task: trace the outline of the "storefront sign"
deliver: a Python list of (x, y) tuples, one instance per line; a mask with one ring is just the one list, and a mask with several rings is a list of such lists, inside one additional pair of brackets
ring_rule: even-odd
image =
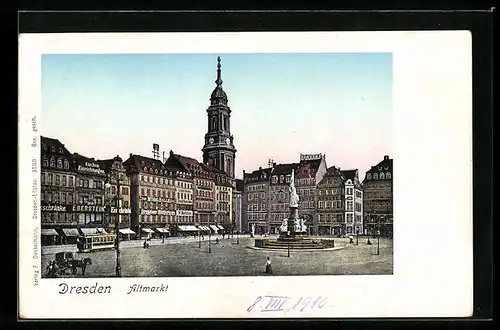
[(67, 205), (42, 205), (41, 209), (43, 213), (44, 212), (67, 212)]
[(79, 172), (83, 172), (99, 174), (104, 175), (105, 173), (106, 172), (102, 169), (101, 169), (99, 164), (90, 162), (85, 162), (84, 165), (78, 165), (78, 170)]
[(176, 214), (182, 216), (189, 215), (193, 215), (193, 211), (189, 210), (178, 210), (177, 209)]
[(175, 211), (161, 210), (149, 210), (141, 209), (141, 212), (139, 212), (143, 215), (175, 215)]
[[(120, 208), (120, 214), (129, 214), (131, 213), (131, 209), (129, 208)], [(117, 208), (115, 207), (111, 207), (111, 208), (110, 212), (113, 213), (117, 213)]]
[(160, 197), (142, 196), (141, 199), (150, 202), (168, 202), (173, 203), (176, 202), (172, 199)]
[(101, 213), (105, 212), (105, 210), (104, 206), (94, 205), (73, 205), (72, 211), (75, 212), (84, 212)]

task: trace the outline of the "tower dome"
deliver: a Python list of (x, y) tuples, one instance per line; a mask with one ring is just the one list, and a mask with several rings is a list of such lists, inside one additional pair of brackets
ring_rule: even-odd
[(215, 81), (216, 85), (216, 86), (210, 97), (211, 104), (222, 104), (227, 105), (227, 100), (228, 102), (227, 96), (222, 87), (223, 82), (221, 78), (221, 65), (220, 63), (221, 61), (219, 56), (217, 59), (218, 62), (217, 67), (217, 80)]

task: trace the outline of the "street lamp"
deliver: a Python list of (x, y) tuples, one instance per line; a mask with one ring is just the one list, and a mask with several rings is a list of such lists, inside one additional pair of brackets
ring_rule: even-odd
[[(119, 236), (119, 228), (120, 206), (120, 199), (121, 201), (120, 190), (121, 189), (120, 182), (119, 173), (120, 172), (116, 171), (116, 176), (117, 190), (116, 195), (114, 198), (117, 202), (117, 214), (115, 220), (115, 231), (116, 235), (115, 239), (116, 251), (116, 266), (115, 273), (116, 277), (121, 277), (120, 253)], [(107, 181), (105, 185), (106, 189), (111, 187), (110, 180), (111, 182), (111, 174), (108, 174)], [(111, 200), (110, 202), (110, 210), (111, 208)], [(111, 215), (111, 209), (110, 212)]]
[(199, 241), (198, 247), (201, 248), (201, 229), (198, 223), (198, 232), (197, 232), (199, 240), (198, 238), (198, 242)]
[(162, 244), (166, 243), (165, 242), (165, 235), (166, 225), (165, 223), (163, 227), (163, 231)]
[(239, 244), (239, 230), (236, 231), (237, 238), (237, 242), (235, 243)]
[(356, 245), (358, 245), (358, 241), (359, 231), (359, 227), (356, 226)]
[(371, 241), (370, 240), (370, 236), (371, 232), (373, 229), (373, 219), (371, 219), (370, 228), (370, 233), (369, 231), (368, 236), (367, 245), (372, 245)]

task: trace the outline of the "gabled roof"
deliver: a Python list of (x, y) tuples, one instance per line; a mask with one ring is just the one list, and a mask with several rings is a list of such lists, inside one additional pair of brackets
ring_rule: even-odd
[(288, 175), (292, 173), (292, 171), (295, 171), (296, 174), (299, 166), (299, 163), (288, 163), (286, 164), (278, 164), (274, 166), (272, 170), (271, 175)]
[[(254, 171), (250, 173), (245, 173), (244, 171), (243, 180), (246, 182), (268, 182), (270, 174), (271, 174), (272, 168), (259, 168), (258, 170), (254, 170)], [(263, 177), (263, 174), (265, 174), (265, 177)]]
[(126, 168), (135, 172), (152, 173), (162, 175), (168, 174), (172, 172), (176, 172), (177, 170), (176, 168), (163, 164), (161, 160), (134, 154), (130, 154), (130, 157), (123, 164)]
[[(62, 154), (67, 157), (72, 157), (73, 155), (68, 150), (65, 146), (60, 140), (52, 138), (41, 136), (41, 143), (42, 153), (45, 154), (57, 154), (62, 155), (59, 151), (60, 148), (62, 148), (63, 152)], [(55, 148), (55, 152), (50, 152), (50, 147), (54, 147)], [(44, 145), (47, 146), (47, 151), (44, 151), (43, 148)]]
[(383, 160), (376, 165), (371, 167), (372, 168), (365, 173), (374, 173), (385, 172), (387, 171), (392, 172), (393, 170), (393, 159), (389, 158), (390, 157), (386, 155)]
[(358, 170), (356, 169), (351, 169), (349, 170), (341, 170), (341, 172), (345, 179), (346, 180), (350, 179), (350, 180), (354, 181), (357, 176)]

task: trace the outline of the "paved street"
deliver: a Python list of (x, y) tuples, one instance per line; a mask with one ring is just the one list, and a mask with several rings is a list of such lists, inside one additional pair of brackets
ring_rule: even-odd
[[(253, 246), (254, 240), (248, 237), (240, 238), (240, 244), (236, 245), (236, 237), (222, 240), (218, 245), (212, 241), (212, 253), (208, 253), (208, 240), (206, 236), (201, 249), (198, 246), (198, 240), (192, 238), (167, 239), (166, 244), (162, 244), (162, 239), (155, 240), (149, 249), (142, 249), (142, 241), (124, 242), (121, 251), (121, 257), (122, 277), (141, 277), (158, 276), (162, 277), (207, 276), (256, 276), (263, 275), (267, 255), (271, 258), (274, 276), (287, 275), (349, 275), (392, 274), (393, 264), (392, 239), (380, 239), (380, 254), (376, 256), (377, 244), (377, 239), (371, 239), (373, 245), (366, 245), (367, 238), (359, 238), (359, 245), (348, 243), (348, 238), (335, 238), (336, 246), (346, 246), (343, 250), (331, 251), (305, 252), (292, 251), (289, 259), (286, 251), (267, 251), (250, 249), (246, 246)], [(84, 254), (76, 253), (75, 258), (91, 257), (92, 265), (88, 266), (84, 277), (105, 277), (114, 275), (116, 255), (116, 251), (102, 251)], [(44, 270), (50, 260), (54, 260), (54, 255), (43, 255), (42, 264)], [(137, 244), (138, 246), (125, 248), (126, 244), (130, 245)], [(75, 277), (82, 277), (80, 269)]]

